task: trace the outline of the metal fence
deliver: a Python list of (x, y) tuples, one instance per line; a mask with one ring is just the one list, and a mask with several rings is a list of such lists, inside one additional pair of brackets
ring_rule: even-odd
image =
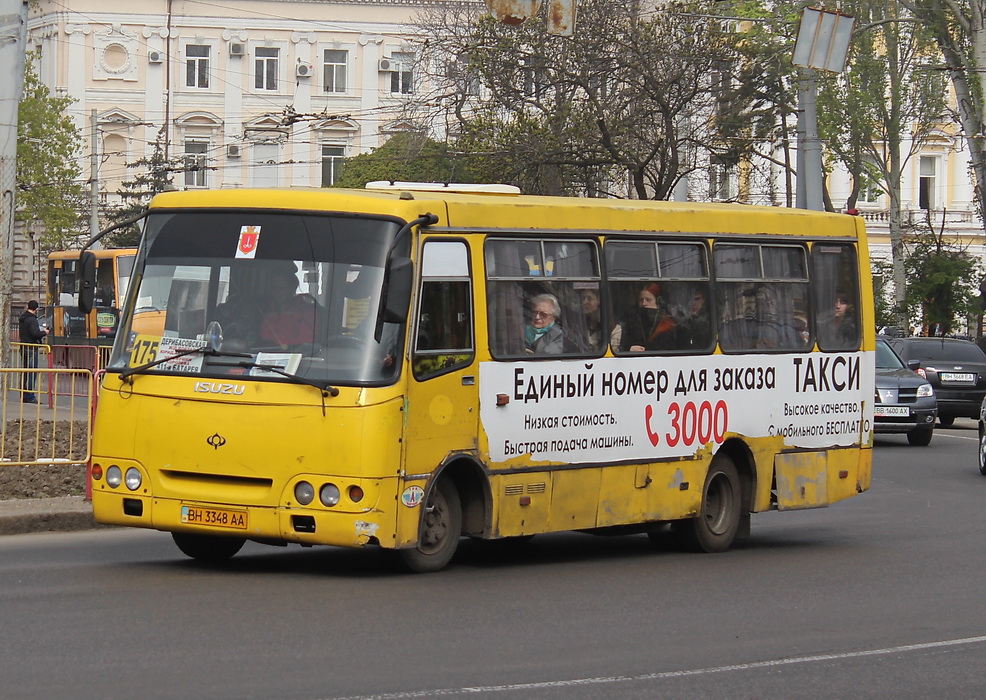
[[(0, 369), (0, 385), (3, 401), (0, 417), (0, 467), (28, 465), (65, 463), (80, 464), (88, 462), (90, 458), (92, 416), (94, 403), (94, 373), (88, 369), (71, 369), (27, 366)], [(32, 393), (38, 398), (36, 402), (25, 401)]]

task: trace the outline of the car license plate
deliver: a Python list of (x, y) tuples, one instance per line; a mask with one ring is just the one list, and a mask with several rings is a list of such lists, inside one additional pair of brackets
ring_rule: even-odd
[(908, 417), (910, 414), (910, 409), (905, 406), (878, 406), (880, 405), (874, 407), (874, 415), (880, 417)]
[(956, 373), (944, 372), (939, 375), (941, 380), (945, 382), (968, 383), (972, 383), (976, 381), (976, 375), (972, 373)]
[(181, 505), (181, 522), (188, 524), (205, 525), (215, 527), (234, 529), (247, 529), (248, 515), (247, 511), (221, 509), (206, 507)]

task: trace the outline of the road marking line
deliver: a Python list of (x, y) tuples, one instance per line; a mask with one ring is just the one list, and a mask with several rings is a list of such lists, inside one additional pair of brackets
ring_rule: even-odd
[(653, 673), (630, 676), (615, 676), (487, 686), (480, 686), (390, 693), (367, 696), (355, 696), (340, 700), (402, 700), (411, 698), (434, 697), (480, 693), (509, 692), (521, 690), (554, 688), (666, 679), (798, 664), (858, 658), (955, 646), (978, 644), (986, 642), (986, 636), (973, 637), (852, 652), (822, 654), (699, 669)]
[(978, 436), (973, 437), (962, 435), (942, 434), (939, 430), (936, 436), (940, 437), (964, 440), (978, 441), (979, 440)]

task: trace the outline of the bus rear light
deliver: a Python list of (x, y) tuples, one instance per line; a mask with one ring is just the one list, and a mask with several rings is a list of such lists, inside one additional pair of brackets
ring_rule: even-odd
[(102, 479), (103, 475), (103, 470), (101, 465), (97, 464), (93, 464), (90, 471), (92, 480), (98, 481)]
[(309, 483), (305, 481), (300, 481), (295, 487), (294, 492), (295, 498), (300, 505), (306, 506), (310, 504), (314, 499), (315, 494), (313, 486)]
[(359, 503), (364, 497), (364, 491), (360, 486), (354, 485), (349, 488), (349, 497), (351, 501), (355, 503)]
[(112, 488), (116, 488), (120, 486), (123, 480), (123, 473), (121, 468), (116, 465), (112, 465), (107, 469), (106, 476), (106, 483)]
[(330, 483), (322, 486), (319, 493), (319, 497), (322, 504), (327, 507), (331, 507), (337, 505), (339, 502), (341, 494), (339, 488), (335, 485)]

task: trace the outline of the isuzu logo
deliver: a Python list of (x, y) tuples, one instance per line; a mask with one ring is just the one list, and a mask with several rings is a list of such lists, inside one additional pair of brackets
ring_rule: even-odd
[(225, 383), (202, 381), (196, 381), (193, 391), (201, 393), (226, 394), (231, 395), (242, 395), (245, 391), (245, 385), (241, 385), (229, 383)]

